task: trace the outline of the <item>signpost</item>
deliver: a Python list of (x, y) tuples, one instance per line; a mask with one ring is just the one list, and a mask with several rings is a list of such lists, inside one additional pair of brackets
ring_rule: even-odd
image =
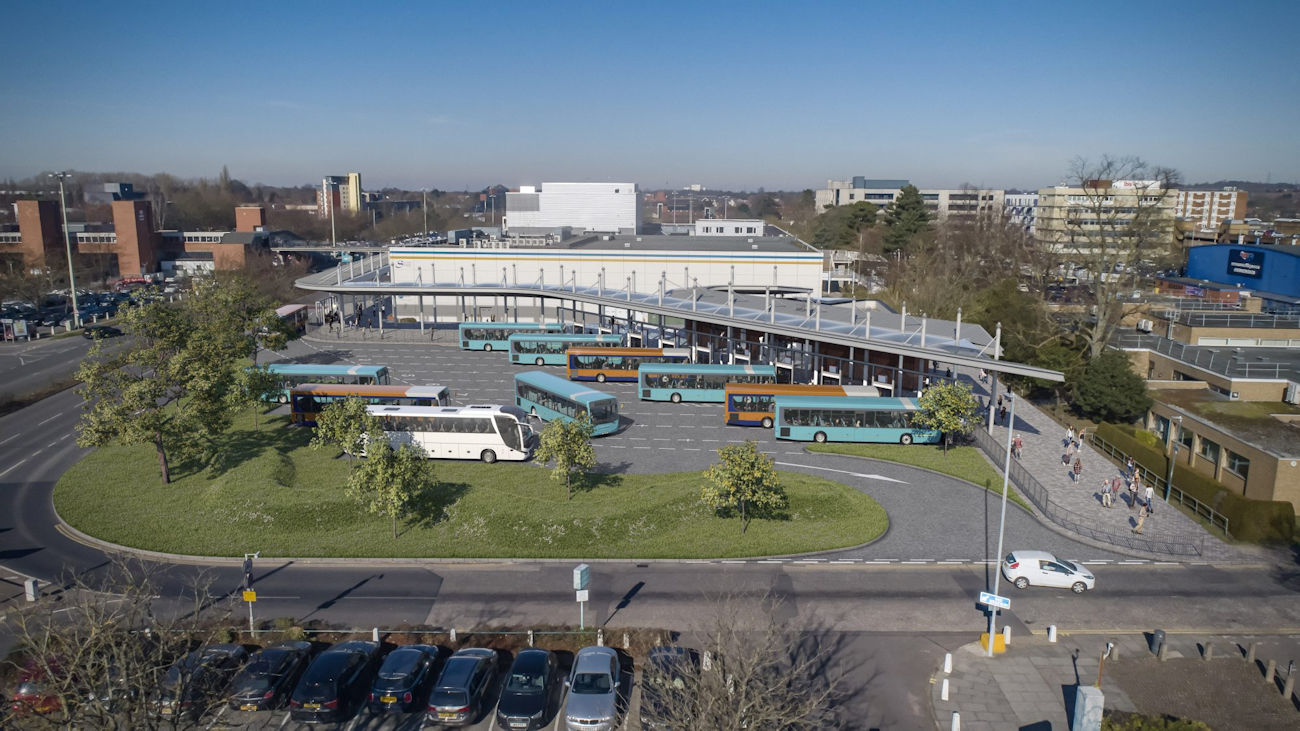
[(997, 608), (1006, 610), (1010, 610), (1010, 599), (1007, 597), (1000, 596), (986, 592), (981, 592), (979, 598), (979, 603), (986, 605), (992, 608)]
[(574, 568), (573, 573), (573, 587), (576, 593), (576, 600), (580, 606), (580, 630), (585, 629), (585, 604), (589, 598), (589, 593), (587, 588), (589, 583), (590, 573), (589, 566), (584, 563)]
[(242, 599), (248, 604), (249, 618), (249, 627), (250, 633), (255, 632), (253, 609), (253, 604), (257, 600), (256, 591), (252, 589), (253, 573), (253, 560), (260, 556), (260, 551), (253, 553), (246, 553), (244, 556), (243, 566)]

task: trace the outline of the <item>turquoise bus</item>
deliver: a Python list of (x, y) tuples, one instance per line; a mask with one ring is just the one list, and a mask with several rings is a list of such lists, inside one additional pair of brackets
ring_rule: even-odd
[(566, 352), (573, 347), (589, 348), (620, 347), (623, 343), (623, 337), (615, 334), (515, 333), (508, 337), (508, 346), (512, 363), (521, 364), (531, 363), (538, 366), (547, 365), (565, 365), (567, 361)]
[(776, 436), (780, 439), (821, 442), (866, 442), (910, 444), (915, 443), (939, 443), (941, 435), (939, 431), (913, 426), (913, 417), (919, 410), (919, 402), (913, 398), (814, 396), (787, 396), (777, 395), (775, 399)]
[(282, 390), (276, 399), (281, 403), (289, 403), (292, 389), (297, 385), (309, 383), (318, 384), (373, 385), (388, 385), (390, 381), (389, 371), (386, 366), (333, 364), (272, 364), (266, 366), (267, 370), (277, 376)]
[(481, 350), (488, 351), (509, 349), (508, 339), (511, 334), (526, 332), (562, 332), (563, 326), (557, 323), (481, 322), (465, 322), (458, 325), (458, 335), (461, 348), (465, 350)]
[(517, 374), (514, 378), (517, 406), (545, 421), (558, 419), (575, 420), (588, 413), (593, 427), (593, 437), (614, 433), (619, 428), (619, 404), (615, 397), (543, 371), (527, 371)]
[(769, 365), (675, 364), (643, 364), (639, 369), (640, 398), (644, 400), (680, 402), (685, 401), (721, 403), (725, 401), (724, 387), (729, 383), (751, 383), (776, 384), (775, 366)]

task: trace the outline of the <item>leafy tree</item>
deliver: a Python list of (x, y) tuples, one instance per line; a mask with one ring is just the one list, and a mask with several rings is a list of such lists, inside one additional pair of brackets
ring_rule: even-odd
[(377, 418), (367, 412), (366, 403), (360, 398), (347, 398), (326, 404), (318, 414), (315, 429), (310, 444), (313, 449), (320, 449), (332, 446), (351, 456), (359, 454), (366, 449), (371, 434), (383, 434)]
[(875, 226), (878, 208), (870, 202), (859, 202), (851, 205), (838, 206), (830, 208), (817, 217), (813, 231), (813, 244), (825, 248), (852, 248), (860, 242), (862, 232)]
[(551, 474), (552, 480), (564, 480), (568, 499), (572, 498), (572, 481), (575, 474), (584, 474), (597, 464), (596, 456), (591, 443), (593, 427), (586, 414), (578, 420), (559, 419), (549, 422), (542, 430), (539, 436), (540, 443), (534, 457), (541, 463), (556, 463)]
[(772, 515), (786, 508), (788, 500), (774, 468), (774, 460), (758, 450), (756, 443), (752, 440), (736, 445), (728, 445), (717, 450), (721, 461), (705, 470), (707, 481), (702, 490), (702, 501), (721, 514), (726, 515), (738, 510), (741, 520), (741, 532), (745, 532), (751, 517)]
[(396, 450), (381, 432), (375, 432), (367, 445), (367, 458), (357, 469), (350, 471), (347, 483), (347, 493), (361, 504), (368, 512), (391, 518), (393, 539), (397, 539), (397, 520), (420, 493), (432, 486), (434, 480), (433, 471), (421, 447), (407, 444)]
[(1131, 423), (1146, 412), (1152, 402), (1143, 379), (1133, 371), (1129, 358), (1121, 350), (1105, 350), (1101, 356), (1090, 361), (1071, 387), (1074, 406), (1085, 416), (1093, 420)]
[(774, 195), (770, 194), (761, 194), (755, 202), (754, 207), (754, 215), (760, 218), (781, 218), (781, 210), (780, 203)]
[(978, 403), (969, 386), (962, 382), (945, 382), (933, 385), (925, 390), (919, 400), (919, 409), (914, 418), (914, 423), (922, 427), (941, 431), (943, 435), (944, 451), (945, 456), (954, 434), (966, 434), (975, 426), (975, 417), (978, 410)]
[(917, 188), (910, 184), (903, 187), (890, 205), (886, 208), (884, 221), (886, 228), (884, 243), (886, 253), (891, 253), (907, 248), (917, 236), (929, 228), (931, 217), (924, 200)]
[(242, 388), (237, 391), (242, 397), (243, 406), (253, 406), (253, 416), (255, 428), (258, 424), (258, 413), (261, 409), (262, 404), (275, 400), (282, 391), (279, 377), (267, 368), (260, 366), (254, 366), (241, 371)]

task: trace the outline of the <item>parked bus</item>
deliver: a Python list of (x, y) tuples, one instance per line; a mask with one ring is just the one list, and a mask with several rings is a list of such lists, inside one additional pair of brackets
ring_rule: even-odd
[(277, 308), (276, 313), (279, 318), (284, 321), (289, 331), (301, 335), (306, 333), (310, 311), (306, 304), (289, 304)]
[(593, 437), (614, 433), (619, 428), (619, 405), (616, 397), (566, 380), (543, 371), (527, 371), (514, 376), (516, 405), (546, 421), (557, 420), (577, 420), (587, 413), (593, 426)]
[(531, 363), (538, 366), (547, 365), (566, 365), (566, 351), (571, 347), (600, 348), (619, 347), (623, 345), (623, 337), (615, 334), (523, 333), (515, 333), (508, 337), (508, 347), (512, 363)]
[(528, 415), (515, 406), (477, 405), (461, 407), (375, 406), (367, 406), (367, 412), (379, 418), (383, 431), (395, 448), (409, 443), (421, 447), (429, 459), (473, 459), (491, 463), (501, 460), (521, 461), (530, 458), (537, 439), (528, 422)]
[(292, 388), (290, 394), (291, 419), (292, 423), (315, 426), (317, 416), (326, 405), (348, 398), (357, 398), (370, 405), (450, 406), (450, 390), (440, 385), (413, 386), (385, 385), (302, 384)]
[(774, 423), (775, 396), (838, 396), (879, 397), (879, 390), (871, 386), (808, 385), (802, 384), (752, 384), (728, 383), (724, 389), (724, 403), (725, 423), (731, 425), (772, 427)]
[(675, 364), (648, 364), (640, 366), (639, 373), (640, 398), (644, 400), (681, 402), (685, 401), (722, 403), (724, 399), (724, 389), (727, 383), (776, 384), (775, 367), (770, 365)]
[(389, 381), (389, 369), (385, 366), (333, 364), (272, 364), (265, 367), (272, 373), (277, 374), (283, 391), (276, 398), (281, 403), (289, 403), (291, 388), (305, 383), (359, 385), (387, 385)]
[(467, 350), (482, 350), (487, 351), (508, 349), (508, 339), (510, 335), (523, 332), (562, 332), (563, 328), (559, 323), (480, 322), (468, 322), (458, 325), (460, 348)]
[(593, 380), (602, 383), (606, 381), (637, 381), (639, 367), (643, 364), (685, 363), (690, 361), (690, 349), (660, 348), (590, 348), (578, 347), (567, 350), (567, 375), (570, 380)]
[(775, 400), (776, 436), (780, 439), (821, 442), (873, 442), (910, 444), (915, 443), (938, 443), (941, 435), (939, 431), (913, 426), (913, 417), (919, 409), (918, 400), (910, 398), (869, 398), (822, 396), (777, 396)]

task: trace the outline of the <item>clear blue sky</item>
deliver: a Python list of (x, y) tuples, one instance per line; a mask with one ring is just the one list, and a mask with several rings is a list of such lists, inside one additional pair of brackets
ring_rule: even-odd
[(0, 177), (20, 178), (48, 169), (154, 172), (215, 178), (223, 164), (244, 181), (306, 185), (326, 175), (359, 171), (365, 185), (457, 189), (570, 180), (634, 181), (646, 189), (694, 184), (733, 189), (802, 189), (849, 177), (908, 178), (923, 186), (1039, 187), (1060, 182), (1074, 156), (1133, 155), (1182, 171), (1186, 180), (1300, 180), (1300, 52), (1295, 41), (1300, 2), (880, 3), (875, 2), (443, 3), (272, 2), (268, 3), (94, 2), (8, 2), (0, 12), (4, 21)]

